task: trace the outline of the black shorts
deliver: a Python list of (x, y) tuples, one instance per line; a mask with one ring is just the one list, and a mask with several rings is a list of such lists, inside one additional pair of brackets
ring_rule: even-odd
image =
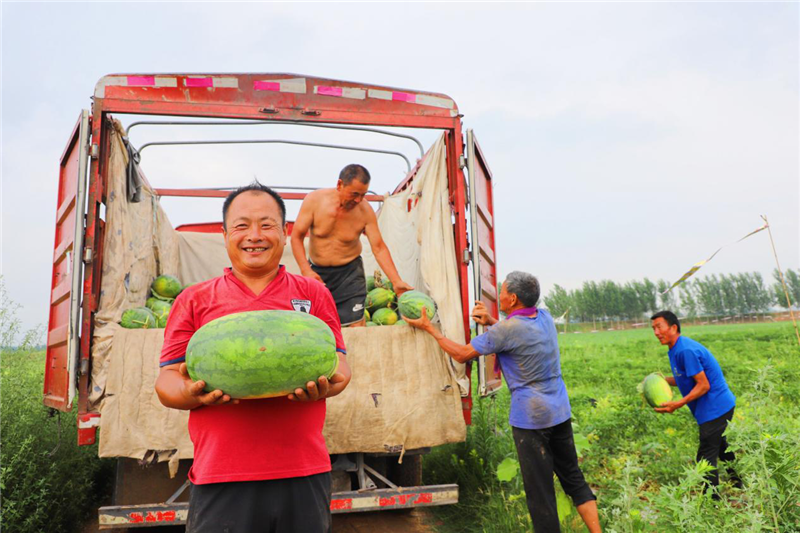
[(319, 275), (334, 298), (342, 327), (364, 320), (364, 304), (366, 297), (366, 281), (363, 262), (360, 256), (350, 262), (341, 266), (325, 267), (311, 264), (311, 269)]
[(192, 485), (186, 533), (330, 533), (332, 525), (330, 508), (331, 498), (331, 473), (327, 472), (309, 476), (273, 480), (219, 483)]

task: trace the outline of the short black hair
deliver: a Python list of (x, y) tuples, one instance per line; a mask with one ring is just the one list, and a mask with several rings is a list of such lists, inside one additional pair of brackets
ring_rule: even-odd
[(226, 198), (223, 204), (222, 212), (223, 216), (223, 227), (227, 232), (226, 217), (229, 208), (233, 200), (239, 195), (246, 192), (260, 192), (265, 193), (273, 197), (278, 204), (281, 214), (281, 221), (282, 225), (285, 225), (286, 219), (286, 209), (284, 201), (279, 194), (269, 187), (261, 184), (257, 181), (255, 181), (250, 184), (239, 188), (231, 192)]
[(540, 286), (537, 278), (531, 274), (519, 271), (514, 271), (507, 275), (505, 282), (506, 284), (506, 289), (509, 294), (515, 294), (521, 303), (526, 307), (532, 307), (537, 304), (540, 296)]
[(361, 165), (355, 164), (350, 164), (345, 166), (340, 173), (339, 178), (344, 185), (349, 185), (354, 179), (358, 179), (361, 183), (370, 184), (371, 177), (367, 169)]
[(678, 317), (672, 312), (668, 310), (664, 310), (658, 312), (651, 316), (651, 321), (659, 318), (663, 318), (668, 324), (670, 326), (677, 325), (677, 332), (680, 333), (681, 329), (680, 323)]

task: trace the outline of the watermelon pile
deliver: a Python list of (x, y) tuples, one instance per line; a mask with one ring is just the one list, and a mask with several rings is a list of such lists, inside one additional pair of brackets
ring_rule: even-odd
[(120, 324), (123, 328), (137, 329), (165, 328), (172, 303), (180, 292), (185, 288), (176, 277), (169, 275), (160, 275), (151, 283), (151, 295), (147, 300), (145, 306), (126, 310), (123, 314)]
[(202, 380), (206, 381), (205, 391), (221, 390), (233, 398), (250, 399), (284, 396), (299, 388), (305, 388), (307, 382), (317, 380), (323, 375), (329, 378), (335, 373), (339, 361), (333, 334), (325, 322), (311, 314), (282, 310), (269, 310), (238, 313), (224, 316), (208, 323), (196, 331), (188, 343), (186, 354), (186, 362), (189, 375), (195, 381)]
[(646, 377), (643, 381), (637, 388), (642, 393), (644, 398), (651, 407), (658, 407), (665, 402), (673, 401), (673, 393), (669, 384), (663, 376), (657, 373), (652, 373)]
[(424, 306), (429, 320), (433, 319), (436, 313), (437, 307), (433, 299), (420, 291), (414, 290), (405, 292), (398, 298), (393, 291), (391, 282), (384, 278), (379, 270), (375, 270), (374, 276), (366, 277), (367, 295), (365, 302), (365, 318), (367, 326), (400, 325), (408, 325), (402, 318), (419, 319)]

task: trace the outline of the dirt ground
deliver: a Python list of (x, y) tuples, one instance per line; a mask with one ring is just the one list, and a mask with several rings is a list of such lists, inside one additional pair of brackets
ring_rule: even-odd
[[(333, 515), (333, 533), (433, 533), (433, 529), (429, 524), (434, 520), (430, 513), (423, 509), (414, 509), (405, 511), (385, 511), (364, 513), (338, 514)], [(184, 531), (183, 527), (174, 527), (122, 529), (103, 530), (118, 533), (141, 533), (149, 531), (153, 533), (180, 533)], [(82, 528), (81, 533), (94, 533), (98, 532), (97, 520), (96, 516)]]

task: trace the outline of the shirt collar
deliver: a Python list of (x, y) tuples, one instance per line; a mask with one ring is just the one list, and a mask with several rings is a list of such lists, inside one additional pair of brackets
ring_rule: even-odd
[(537, 313), (538, 309), (534, 306), (531, 307), (521, 308), (513, 311), (507, 315), (507, 318), (511, 318), (511, 317), (520, 315), (529, 316)]

